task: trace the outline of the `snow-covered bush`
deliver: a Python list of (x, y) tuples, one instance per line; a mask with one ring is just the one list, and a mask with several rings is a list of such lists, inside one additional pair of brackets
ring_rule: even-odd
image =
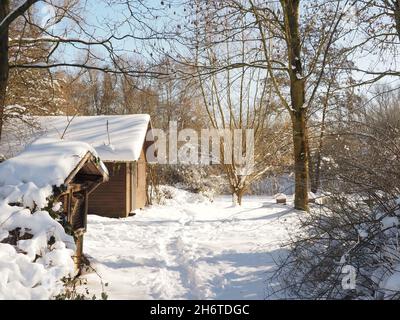
[(75, 248), (74, 239), (55, 218), (61, 217), (60, 213), (61, 207), (59, 203), (53, 203), (54, 190), (61, 189), (66, 178), (88, 151), (95, 152), (89, 145), (78, 142), (69, 142), (56, 140), (42, 139), (33, 143), (21, 154), (0, 164), (0, 299), (49, 299), (60, 293), (63, 289), (62, 278), (74, 276), (75, 272), (75, 265), (73, 259)]
[(66, 234), (62, 226), (52, 218), (48, 212), (40, 209), (33, 210), (19, 206), (13, 206), (2, 200), (0, 204), (0, 299), (47, 299), (60, 292), (63, 288), (61, 278), (74, 273), (74, 262), (72, 258), (74, 254), (75, 246), (73, 237)]
[(160, 201), (160, 198), (168, 198), (168, 194), (163, 195), (161, 194), (157, 194), (157, 185), (166, 185), (178, 187), (193, 193), (198, 193), (212, 200), (215, 196), (220, 194), (229, 190), (225, 178), (217, 174), (219, 171), (212, 167), (187, 165), (167, 165), (163, 166), (156, 166), (154, 169), (154, 173), (148, 176), (153, 176), (155, 181), (149, 181), (156, 188), (153, 192), (153, 198), (156, 203)]
[(278, 193), (293, 194), (294, 192), (294, 178), (293, 174), (281, 173), (283, 174), (273, 174), (267, 175), (261, 179), (252, 183), (250, 186), (248, 193), (255, 195), (267, 195), (272, 196)]
[[(279, 277), (283, 286), (293, 297), (311, 299), (389, 299), (400, 298), (400, 248), (398, 244), (400, 233), (399, 224), (400, 212), (399, 201), (387, 200), (385, 204), (370, 206), (365, 203), (365, 198), (342, 196), (334, 199), (332, 206), (320, 208), (313, 207), (312, 211), (303, 222), (302, 232), (294, 237), (288, 245), (292, 250), (288, 258), (281, 262), (281, 267), (274, 277)], [(354, 286), (343, 285), (350, 267), (354, 272)]]
[(350, 123), (338, 129), (341, 134), (332, 134), (324, 152), (328, 158), (322, 168), (324, 189), (329, 195), (326, 200), (312, 206), (311, 212), (303, 222), (302, 232), (294, 237), (290, 243), (291, 253), (287, 259), (281, 263), (281, 267), (275, 276), (279, 277), (294, 297), (317, 299), (323, 298), (332, 299), (400, 299), (400, 247), (399, 242), (400, 196), (400, 159), (398, 155), (400, 144), (399, 135), (400, 121), (389, 121), (398, 115), (398, 106), (388, 114), (376, 111), (366, 115), (364, 119), (357, 121), (357, 125)]
[(163, 185), (157, 186), (157, 190), (153, 196), (153, 204), (158, 205), (170, 205), (175, 203), (178, 204), (187, 202), (192, 203), (200, 203), (213, 201), (210, 198), (201, 193), (195, 193), (185, 190), (171, 186)]

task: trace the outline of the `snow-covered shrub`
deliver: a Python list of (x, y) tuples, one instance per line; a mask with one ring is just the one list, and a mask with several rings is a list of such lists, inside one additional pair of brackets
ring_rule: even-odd
[[(67, 234), (61, 224), (54, 220), (48, 212), (35, 204), (28, 208), (20, 205), (10, 205), (6, 199), (1, 199), (0, 204), (0, 299), (47, 299), (58, 293), (63, 289), (62, 278), (75, 272), (74, 262), (72, 258), (74, 254), (75, 246), (73, 237)], [(33, 202), (36, 197), (25, 193)], [(32, 210), (32, 206), (37, 207)]]
[(166, 185), (178, 187), (193, 193), (198, 193), (212, 200), (217, 195), (222, 193), (228, 189), (226, 179), (217, 174), (219, 172), (214, 168), (205, 166), (183, 165), (167, 165), (163, 166), (156, 166), (154, 176), (157, 180), (152, 184), (155, 184), (155, 188), (154, 192), (155, 202), (160, 201), (156, 198), (168, 198), (168, 194), (163, 195), (157, 194), (157, 185)]
[[(302, 232), (294, 237), (288, 245), (291, 249), (291, 253), (288, 258), (281, 262), (281, 267), (274, 277), (278, 277), (283, 285), (294, 297), (310, 299), (391, 299), (400, 297), (399, 269), (400, 265), (400, 248), (398, 244), (400, 233), (399, 225), (400, 209), (397, 201), (389, 200), (383, 205), (368, 206), (362, 198), (344, 196), (334, 198), (334, 204), (329, 207), (313, 208), (311, 214), (303, 221)], [(343, 285), (350, 268), (355, 271), (354, 288)]]
[(254, 182), (250, 185), (248, 193), (255, 195), (267, 195), (272, 196), (279, 193), (292, 194), (294, 193), (294, 177), (292, 174), (288, 174), (282, 173), (284, 174), (271, 174), (266, 176), (259, 180)]
[(329, 195), (328, 200), (313, 206), (303, 225), (301, 234), (295, 235), (288, 246), (292, 249), (288, 259), (282, 261), (280, 270), (275, 276), (279, 277), (295, 297), (315, 299), (319, 298), (336, 299), (352, 298), (357, 299), (400, 299), (400, 247), (399, 242), (400, 196), (400, 160), (398, 153), (400, 146), (399, 132), (400, 122), (390, 120), (397, 119), (399, 108), (397, 104), (394, 109), (389, 109), (384, 112), (378, 109), (360, 119), (356, 123), (342, 124), (336, 133), (330, 135), (329, 141), (325, 142), (325, 153), (328, 159), (322, 167), (323, 185)]
[(170, 189), (163, 187), (165, 186), (159, 186), (159, 185), (154, 188), (155, 189), (150, 190), (152, 200), (151, 204), (154, 204), (165, 205), (167, 200), (172, 199), (173, 197), (173, 195)]
[(165, 185), (161, 185), (157, 187), (157, 192), (153, 198), (153, 204), (160, 205), (164, 205), (168, 204), (169, 205), (185, 203), (200, 203), (213, 201), (208, 197), (200, 193), (194, 193), (183, 189)]

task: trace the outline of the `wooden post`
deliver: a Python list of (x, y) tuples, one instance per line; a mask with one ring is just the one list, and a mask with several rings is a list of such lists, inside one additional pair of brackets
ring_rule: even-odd
[(78, 231), (78, 232), (75, 233), (76, 241), (76, 251), (74, 259), (76, 269), (79, 271), (81, 270), (82, 259), (83, 253), (83, 232)]
[(132, 205), (132, 198), (131, 187), (132, 189), (131, 182), (132, 184), (131, 177), (131, 172), (132, 172), (131, 168), (131, 164), (130, 162), (126, 162), (125, 165), (126, 170), (125, 171), (125, 195), (126, 199), (125, 208), (125, 217), (128, 217), (131, 211)]

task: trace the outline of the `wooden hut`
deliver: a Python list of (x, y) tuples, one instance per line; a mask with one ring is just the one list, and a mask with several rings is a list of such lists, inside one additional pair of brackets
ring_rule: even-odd
[(145, 114), (137, 114), (133, 115), (113, 116), (85, 116), (67, 117), (63, 116), (45, 117), (36, 117), (41, 129), (41, 136), (55, 138), (63, 135), (64, 140), (81, 141), (90, 144), (96, 151), (109, 171), (109, 180), (90, 194), (88, 213), (107, 217), (120, 218), (126, 217), (145, 206), (147, 202), (146, 168), (147, 164), (146, 149), (149, 144), (146, 141), (146, 136), (151, 133), (151, 127), (150, 116)]

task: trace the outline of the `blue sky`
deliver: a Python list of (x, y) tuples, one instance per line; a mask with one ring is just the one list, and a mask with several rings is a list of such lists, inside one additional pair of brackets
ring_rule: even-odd
[[(86, 0), (86, 4), (84, 17), (89, 25), (88, 30), (100, 38), (107, 36), (108, 25), (123, 21), (128, 12), (125, 6), (108, 6), (104, 1)], [(363, 56), (357, 56), (356, 61), (359, 67), (366, 69), (372, 69), (376, 71), (380, 69), (397, 69), (397, 58), (385, 60), (385, 57), (368, 54)], [(129, 39), (125, 41), (114, 42), (115, 48), (121, 50), (138, 60), (150, 60), (151, 58), (148, 48), (143, 41), (136, 41)], [(171, 18), (175, 18), (175, 24), (183, 23), (180, 19), (179, 15), (182, 9), (176, 7), (176, 1), (170, 0), (165, 0), (163, 7), (160, 0), (145, 0), (146, 4), (156, 9), (162, 7), (167, 10), (165, 13)], [(82, 51), (68, 46), (64, 46), (58, 51), (57, 56), (58, 59), (70, 62), (82, 55)], [(121, 24), (118, 28), (118, 35), (136, 33), (136, 35), (142, 35), (138, 29), (131, 30), (127, 24)], [(161, 18), (157, 19), (152, 19), (147, 22), (156, 28), (162, 29), (166, 19)], [(38, 3), (36, 8), (44, 15), (48, 14), (43, 3)], [(106, 56), (103, 48), (97, 47), (93, 51), (102, 58)], [(82, 35), (72, 34), (68, 34), (67, 37), (82, 37)], [(171, 2), (172, 6), (168, 11), (168, 6)], [(59, 30), (63, 30), (64, 26), (62, 24)], [(172, 15), (174, 11), (178, 11), (176, 15)], [(386, 79), (390, 81), (394, 79)]]
[[(85, 2), (84, 17), (86, 24), (85, 31), (94, 35), (98, 40), (109, 36), (111, 27), (118, 23), (116, 36), (120, 36), (128, 34), (134, 34), (139, 37), (144, 35), (138, 26), (132, 29), (127, 23), (122, 23), (130, 13), (125, 5), (115, 5), (111, 6), (107, 5), (105, 1), (99, 1), (89, 0)], [(123, 41), (113, 41), (116, 50), (126, 51), (125, 53), (133, 56), (137, 59), (150, 59), (150, 55), (143, 41), (136, 41), (130, 38)], [(64, 45), (57, 50), (57, 59), (70, 61), (83, 54), (81, 50), (70, 46)], [(177, 15), (173, 15), (173, 11), (180, 12), (177, 7), (172, 7), (168, 10), (168, 4), (174, 2), (166, 0), (161, 7), (161, 1), (155, 0), (146, 0), (146, 5), (154, 9), (163, 7), (163, 12), (171, 17), (177, 17)], [(60, 23), (56, 28), (51, 31), (55, 34), (70, 38), (76, 37), (81, 38), (87, 38), (87, 35), (80, 34), (76, 32), (65, 33), (66, 23)], [(47, 21), (47, 17), (53, 14), (47, 5), (42, 2), (40, 2), (34, 6), (38, 13), (40, 21)], [(166, 20), (161, 17), (158, 19), (150, 19), (145, 22), (155, 28), (162, 30)], [(100, 46), (92, 47), (98, 56), (107, 56), (106, 52)], [(137, 10), (140, 7), (133, 7)], [(148, 16), (148, 12), (144, 13)]]

